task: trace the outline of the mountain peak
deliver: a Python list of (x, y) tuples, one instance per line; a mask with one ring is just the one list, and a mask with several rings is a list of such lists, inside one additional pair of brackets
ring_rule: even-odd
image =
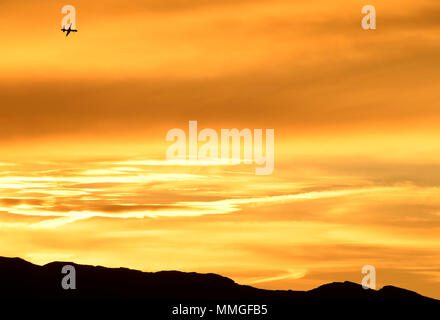
[[(283, 310), (293, 308), (304, 308), (312, 310), (317, 306), (343, 306), (348, 309), (347, 300), (350, 307), (363, 306), (366, 302), (370, 306), (389, 305), (390, 301), (409, 306), (421, 303), (432, 303), (439, 307), (439, 301), (424, 297), (414, 292), (392, 286), (386, 286), (379, 290), (364, 290), (361, 285), (349, 281), (328, 283), (308, 291), (276, 290), (265, 290), (238, 284), (228, 278), (212, 273), (202, 274), (193, 272), (189, 273), (177, 271), (144, 272), (125, 268), (108, 268), (100, 266), (81, 265), (70, 262), (54, 262), (41, 266), (35, 265), (19, 258), (8, 258), (0, 257), (0, 299), (18, 301), (47, 301), (68, 302), (73, 300), (78, 301), (118, 301), (123, 304), (129, 301), (142, 301), (142, 307), (146, 304), (153, 308), (174, 303), (205, 304), (214, 303), (271, 305), (278, 310)], [(60, 284), (64, 276), (61, 272), (64, 265), (71, 265), (75, 267), (76, 279), (76, 290), (64, 290)]]

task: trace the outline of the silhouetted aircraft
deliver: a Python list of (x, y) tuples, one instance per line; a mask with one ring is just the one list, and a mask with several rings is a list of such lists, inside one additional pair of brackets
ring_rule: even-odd
[(68, 29), (65, 29), (64, 25), (63, 28), (61, 30), (62, 32), (66, 32), (67, 30), (66, 37), (71, 33), (69, 32), (75, 32), (79, 31), (75, 29), (71, 29), (72, 25), (72, 23), (71, 23)]

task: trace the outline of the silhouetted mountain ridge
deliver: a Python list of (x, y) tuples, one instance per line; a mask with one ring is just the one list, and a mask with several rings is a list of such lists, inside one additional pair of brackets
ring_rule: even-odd
[[(379, 290), (364, 290), (361, 285), (349, 281), (328, 283), (308, 291), (280, 290), (266, 290), (238, 284), (228, 278), (212, 273), (204, 274), (175, 271), (145, 272), (124, 268), (108, 268), (100, 266), (81, 265), (69, 262), (52, 262), (42, 266), (36, 265), (19, 258), (10, 258), (0, 257), (0, 305), (4, 307), (18, 303), (22, 305), (25, 300), (27, 305), (34, 305), (28, 310), (35, 310), (35, 305), (49, 307), (52, 312), (56, 308), (71, 308), (70, 304), (74, 304), (76, 312), (80, 314), (93, 308), (101, 317), (103, 310), (111, 316), (115, 314), (115, 309), (123, 310), (122, 313), (148, 311), (149, 315), (155, 314), (156, 319), (166, 318), (173, 306), (182, 304), (211, 306), (213, 310), (220, 304), (256, 304), (269, 306), (271, 319), (283, 319), (286, 314), (305, 312), (310, 315), (333, 315), (350, 317), (359, 310), (387, 310), (392, 317), (397, 314), (406, 315), (408, 311), (425, 311), (433, 307), (437, 310), (440, 306), (440, 301), (428, 298), (411, 291), (391, 286), (386, 286)], [(64, 290), (60, 284), (65, 275), (60, 272), (65, 265), (73, 265), (76, 271), (76, 290)], [(216, 315), (210, 315), (210, 319), (217, 319)], [(47, 309), (42, 312), (46, 315)], [(58, 316), (58, 311), (53, 315)]]
[[(325, 284), (309, 291), (279, 290), (265, 290), (237, 284), (233, 280), (213, 273), (203, 274), (193, 272), (189, 273), (177, 271), (144, 272), (126, 268), (108, 268), (100, 266), (81, 265), (69, 262), (52, 262), (42, 266), (35, 265), (20, 258), (12, 258), (0, 257), (0, 296), (8, 292), (9, 299), (14, 296), (34, 298), (81, 299), (107, 298), (148, 299), (215, 300), (219, 299), (260, 300), (329, 300), (342, 299), (405, 300), (436, 301), (411, 291), (392, 286), (385, 286), (379, 290), (364, 290), (361, 285), (347, 281), (343, 282), (336, 282)], [(61, 281), (64, 276), (61, 271), (64, 265), (73, 265), (76, 270), (77, 290), (64, 290), (61, 286)]]

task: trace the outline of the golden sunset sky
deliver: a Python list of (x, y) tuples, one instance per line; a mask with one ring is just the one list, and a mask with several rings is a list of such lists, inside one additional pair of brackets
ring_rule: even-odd
[[(148, 271), (170, 270), (214, 272), (260, 288), (306, 290), (333, 281), (361, 282), (363, 265), (376, 266), (378, 287), (389, 284), (416, 291), (427, 296), (440, 298), (440, 4), (438, 0), (361, 1), (355, 0), (222, 0), (72, 1), (0, 1), (0, 256), (17, 256), (41, 265), (56, 260), (113, 267), (123, 266)], [(188, 120), (197, 120), (200, 128), (275, 129), (275, 170), (271, 176), (255, 176), (255, 165), (172, 165), (166, 162), (166, 132), (173, 128), (188, 129)], [(61, 32), (62, 6), (68, 4), (76, 6), (78, 32), (67, 37)], [(361, 8), (366, 4), (376, 5), (378, 30), (366, 31), (361, 28)]]

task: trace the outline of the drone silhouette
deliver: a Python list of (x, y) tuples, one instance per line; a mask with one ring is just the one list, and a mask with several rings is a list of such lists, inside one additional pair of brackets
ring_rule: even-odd
[(67, 32), (66, 34), (66, 38), (71, 32), (77, 32), (79, 31), (75, 29), (71, 29), (72, 25), (72, 23), (71, 23), (68, 29), (65, 29), (64, 25), (63, 28), (60, 30), (63, 32)]

